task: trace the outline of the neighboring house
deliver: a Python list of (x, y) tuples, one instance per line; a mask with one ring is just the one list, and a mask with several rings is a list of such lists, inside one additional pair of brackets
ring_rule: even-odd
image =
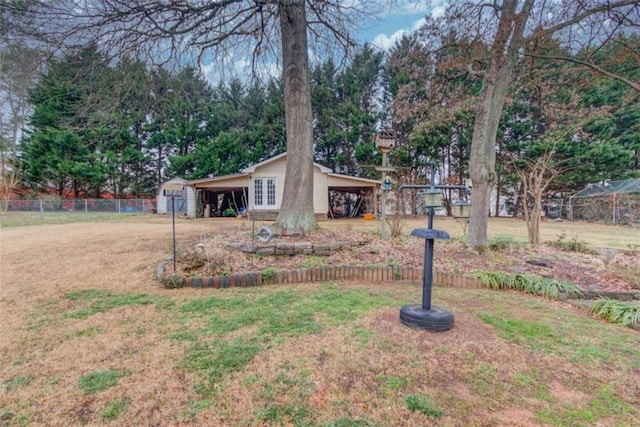
[[(286, 172), (286, 152), (246, 168), (236, 174), (207, 178), (185, 182), (187, 186), (195, 191), (194, 210), (198, 216), (219, 216), (237, 214), (245, 214), (250, 217), (267, 220), (275, 219), (281, 205)], [(362, 206), (367, 206), (366, 211), (376, 214), (376, 195), (381, 185), (380, 181), (333, 173), (330, 169), (314, 162), (314, 212), (317, 219), (326, 219), (334, 216), (335, 212), (330, 208), (330, 191), (336, 200), (335, 194), (343, 195), (340, 199), (345, 200), (352, 214), (362, 210)], [(191, 217), (191, 210), (188, 205), (187, 212)], [(340, 213), (346, 216), (344, 209)], [(334, 209), (337, 203), (333, 203)]]

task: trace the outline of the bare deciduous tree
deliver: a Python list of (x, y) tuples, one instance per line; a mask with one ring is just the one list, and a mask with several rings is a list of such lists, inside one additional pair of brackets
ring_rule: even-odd
[[(636, 0), (569, 0), (558, 2), (527, 0), (495, 0), (491, 2), (457, 2), (448, 9), (445, 19), (435, 20), (423, 30), (434, 37), (450, 28), (466, 28), (471, 37), (489, 44), (491, 52), (489, 58), (481, 58), (478, 62), (484, 65), (484, 70), (478, 70), (474, 63), (474, 72), (483, 73), (482, 88), (474, 126), (470, 163), (470, 174), (473, 185), (472, 201), (473, 205), (469, 228), (468, 245), (479, 252), (486, 250), (488, 217), (491, 194), (496, 178), (495, 167), (497, 131), (510, 84), (512, 83), (517, 66), (523, 57), (536, 54), (538, 46), (553, 36), (563, 46), (584, 56), (584, 60), (576, 58), (585, 65), (602, 73), (607, 65), (595, 63), (595, 55), (603, 45), (612, 41), (615, 35), (625, 31), (638, 31), (640, 23), (640, 3)], [(638, 84), (622, 76), (619, 80), (636, 89)]]
[(555, 145), (536, 158), (518, 158), (513, 161), (514, 168), (521, 181), (522, 195), (521, 200), (524, 216), (527, 226), (529, 243), (535, 246), (539, 245), (540, 237), (540, 223), (543, 211), (542, 200), (546, 190), (555, 178), (561, 173), (562, 169), (556, 165), (554, 159)]
[(0, 163), (0, 213), (3, 214), (7, 212), (8, 206), (8, 201), (12, 195), (12, 192), (17, 189), (20, 182), (20, 171), (16, 166), (16, 162), (3, 157)]
[(308, 75), (307, 35), (316, 49), (338, 44), (344, 52), (355, 45), (349, 31), (357, 25), (363, 14), (364, 5), (357, 2), (344, 2), (340, 0), (228, 0), (214, 1), (178, 0), (167, 2), (140, 0), (62, 0), (53, 2), (36, 0), (10, 0), (3, 8), (0, 21), (23, 22), (12, 27), (12, 31), (18, 29), (24, 35), (64, 48), (82, 46), (94, 41), (101, 51), (118, 56), (126, 54), (146, 59), (151, 64), (182, 64), (188, 61), (202, 65), (206, 63), (235, 65), (250, 56), (253, 72), (259, 64), (271, 65), (281, 55), (285, 94), (288, 161), (284, 195), (277, 223), (282, 234), (306, 233), (316, 227), (313, 211), (313, 156), (311, 110)]

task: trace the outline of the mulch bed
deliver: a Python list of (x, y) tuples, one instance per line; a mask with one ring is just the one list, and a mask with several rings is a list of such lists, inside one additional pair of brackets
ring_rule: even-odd
[[(379, 235), (369, 232), (342, 230), (322, 230), (300, 239), (279, 236), (273, 241), (303, 241), (312, 243), (359, 242), (350, 249), (342, 250), (327, 256), (286, 255), (280, 256), (260, 256), (244, 253), (229, 247), (229, 243), (261, 243), (246, 231), (231, 231), (216, 235), (215, 239), (203, 239), (184, 246), (178, 255), (178, 272), (185, 276), (202, 276), (264, 270), (268, 268), (278, 270), (327, 265), (351, 265), (420, 267), (424, 265), (424, 240), (410, 236), (382, 239)], [(640, 291), (636, 272), (640, 255), (637, 251), (604, 249), (592, 254), (562, 251), (549, 244), (543, 244), (535, 248), (528, 246), (511, 246), (481, 255), (469, 251), (460, 241), (436, 241), (434, 255), (434, 269), (444, 272), (465, 275), (479, 270), (529, 274), (571, 282), (587, 292), (619, 292)]]

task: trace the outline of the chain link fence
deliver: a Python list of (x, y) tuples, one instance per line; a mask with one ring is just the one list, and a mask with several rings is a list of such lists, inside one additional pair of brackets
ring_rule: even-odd
[(10, 212), (71, 212), (102, 213), (106, 212), (113, 213), (157, 213), (157, 203), (156, 199), (60, 199), (50, 198), (48, 199), (15, 199), (6, 201), (6, 210)]
[(640, 224), (640, 194), (626, 194), (624, 195), (616, 195), (588, 198), (580, 198), (571, 200), (569, 215), (571, 220), (581, 220), (617, 224)]
[(569, 220), (581, 220), (594, 221), (617, 224), (640, 224), (640, 177), (626, 180), (614, 181), (607, 181), (589, 184), (583, 189), (569, 198)]

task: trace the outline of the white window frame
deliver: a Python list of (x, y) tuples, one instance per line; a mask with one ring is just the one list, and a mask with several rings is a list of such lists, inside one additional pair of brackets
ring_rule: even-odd
[[(277, 207), (278, 185), (277, 178), (273, 177), (256, 177), (252, 179), (251, 196), (253, 208), (257, 210), (262, 209), (276, 209)], [(261, 201), (256, 199), (261, 195)]]

